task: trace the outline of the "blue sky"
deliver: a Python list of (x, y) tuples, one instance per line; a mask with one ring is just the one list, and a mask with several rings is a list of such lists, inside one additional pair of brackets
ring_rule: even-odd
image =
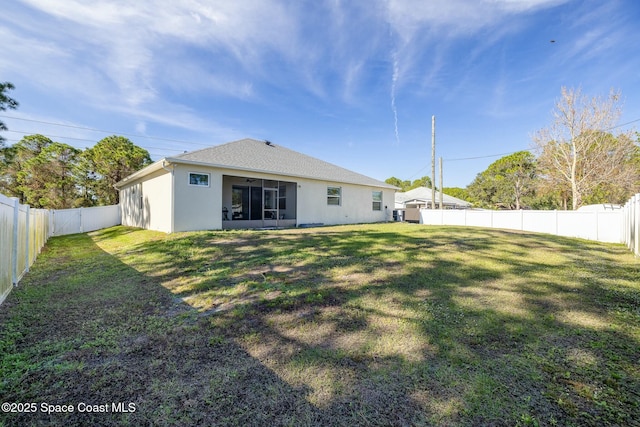
[(500, 155), (531, 147), (531, 135), (552, 122), (551, 112), (563, 86), (580, 88), (589, 96), (605, 96), (611, 88), (621, 91), (625, 102), (621, 124), (640, 119), (640, 3), (635, 0), (359, 0), (344, 1), (212, 0), (91, 0), (7, 0), (0, 15), (0, 37), (4, 47), (0, 60), (0, 81), (12, 81), (17, 88), (10, 95), (20, 102), (19, 110), (0, 113), (11, 131), (2, 133), (13, 144), (25, 134), (41, 133), (82, 149), (111, 134), (123, 134), (150, 152), (155, 159), (243, 138), (264, 139), (381, 180), (391, 176), (412, 180), (431, 173), (431, 116), (436, 115), (437, 157), (444, 157), (444, 185), (464, 187)]

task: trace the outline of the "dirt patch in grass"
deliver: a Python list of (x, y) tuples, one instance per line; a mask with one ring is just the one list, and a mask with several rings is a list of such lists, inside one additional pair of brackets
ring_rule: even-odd
[[(36, 413), (1, 413), (0, 425), (592, 425), (633, 425), (640, 417), (640, 284), (640, 264), (623, 247), (549, 236), (489, 230), (385, 224), (296, 230), (181, 233), (170, 235), (120, 227), (87, 234), (52, 239), (29, 274), (0, 307), (0, 394), (5, 402), (37, 402)], [(74, 412), (43, 414), (41, 405), (74, 405)], [(89, 405), (104, 412), (80, 412)]]

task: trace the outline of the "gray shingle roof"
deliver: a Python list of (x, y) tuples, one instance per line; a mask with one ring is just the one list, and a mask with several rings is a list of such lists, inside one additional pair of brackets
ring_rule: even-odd
[(396, 188), (386, 183), (303, 154), (272, 143), (250, 139), (243, 139), (224, 144), (186, 153), (167, 159), (169, 161), (179, 161), (196, 162), (205, 165), (260, 172), (329, 181), (388, 188)]
[[(401, 192), (395, 194), (395, 202), (398, 203), (403, 204), (409, 201), (418, 200), (430, 203), (432, 198), (432, 189), (425, 187), (419, 187), (403, 193)], [(456, 205), (462, 207), (470, 207), (471, 203), (468, 202), (443, 193), (443, 204), (448, 205)], [(440, 197), (440, 192), (436, 190), (436, 202), (439, 203)]]

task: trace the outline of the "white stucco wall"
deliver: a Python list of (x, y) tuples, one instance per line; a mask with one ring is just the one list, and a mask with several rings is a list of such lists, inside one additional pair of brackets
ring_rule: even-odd
[[(391, 221), (394, 199), (394, 191), (385, 189), (326, 181), (300, 180), (298, 188), (298, 225), (318, 223), (329, 225), (360, 223)], [(341, 206), (327, 205), (327, 190), (328, 186), (341, 188)], [(372, 205), (372, 191), (383, 191), (382, 210), (374, 211)]]
[[(175, 208), (174, 231), (178, 232), (182, 231), (215, 230), (222, 229), (222, 172), (218, 169), (179, 164), (174, 166)], [(208, 187), (189, 185), (189, 176), (190, 172), (210, 174), (210, 182)]]
[[(122, 221), (123, 225), (138, 227), (166, 232), (172, 232), (171, 221), (171, 195), (172, 191), (171, 178), (171, 174), (163, 169), (155, 172), (141, 179), (128, 184), (128, 185), (120, 190), (120, 202)], [(142, 197), (142, 205), (139, 198)]]

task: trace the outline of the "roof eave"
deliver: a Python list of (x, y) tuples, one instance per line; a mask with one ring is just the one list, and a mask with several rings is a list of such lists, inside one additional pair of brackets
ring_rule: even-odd
[(129, 183), (159, 170), (163, 168), (164, 164), (168, 160), (164, 158), (150, 165), (149, 165), (144, 168), (137, 171), (118, 182), (114, 184), (115, 188), (119, 189), (123, 187)]
[(341, 182), (349, 184), (373, 187), (393, 190), (397, 190), (400, 188), (384, 183), (379, 184), (367, 183), (368, 184), (352, 181), (339, 181), (329, 178), (321, 178), (295, 174), (285, 174), (278, 172), (267, 170), (233, 166), (231, 165), (217, 164), (206, 162), (202, 162), (177, 158), (165, 158), (166, 162), (171, 163), (218, 168), (233, 170), (274, 175), (287, 176), (298, 178), (309, 179), (319, 181)]

